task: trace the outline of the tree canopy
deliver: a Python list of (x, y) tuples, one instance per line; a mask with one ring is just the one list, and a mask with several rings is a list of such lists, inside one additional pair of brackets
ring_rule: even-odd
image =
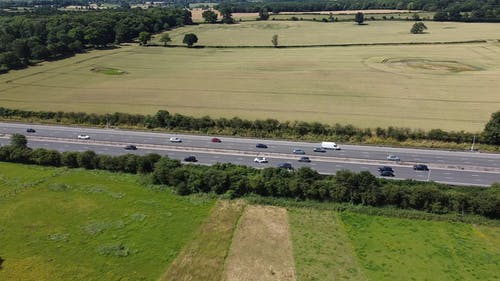
[(426, 25), (422, 22), (418, 22), (414, 23), (410, 31), (413, 34), (421, 34), (427, 29)]
[(198, 42), (198, 38), (195, 34), (191, 33), (188, 33), (187, 35), (186, 33), (183, 39), (183, 43), (187, 45), (188, 47), (192, 47), (194, 44)]
[(210, 10), (207, 10), (202, 13), (202, 17), (204, 18), (205, 22), (212, 23), (216, 23), (217, 21), (218, 16), (214, 11)]
[(358, 25), (361, 25), (364, 21), (364, 13), (361, 12), (357, 12), (355, 16), (355, 19), (354, 19), (357, 24), (358, 22)]
[(489, 143), (496, 145), (500, 145), (500, 111), (499, 111), (492, 114), (490, 120), (485, 126), (484, 130), (483, 131), (483, 136), (486, 142)]

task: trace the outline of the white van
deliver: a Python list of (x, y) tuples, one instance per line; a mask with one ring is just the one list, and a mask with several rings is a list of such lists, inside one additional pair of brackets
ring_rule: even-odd
[(335, 150), (339, 150), (341, 149), (339, 145), (338, 145), (334, 142), (322, 142), (321, 145), (322, 148), (326, 149)]

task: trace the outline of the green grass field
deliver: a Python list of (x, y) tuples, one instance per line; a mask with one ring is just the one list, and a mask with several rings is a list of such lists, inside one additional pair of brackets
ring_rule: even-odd
[[(493, 112), (500, 109), (500, 97), (493, 89), (500, 89), (500, 44), (492, 42), (478, 44), (330, 47), (275, 49), (197, 49), (127, 46), (118, 49), (94, 51), (70, 58), (0, 75), (0, 103), (5, 107), (36, 110), (104, 112), (154, 113), (160, 109), (193, 116), (230, 117), (237, 116), (250, 119), (276, 118), (282, 120), (318, 121), (330, 124), (352, 124), (360, 127), (395, 126), (427, 129), (438, 128), (450, 130), (481, 131)], [(175, 44), (187, 32), (196, 32), (202, 45), (271, 45), (271, 34), (278, 34), (280, 45), (316, 44), (398, 42), (431, 42), (498, 38), (498, 24), (429, 23), (429, 34), (409, 35), (410, 22), (374, 22), (362, 27), (352, 23), (268, 22), (250, 22), (234, 25), (203, 25), (180, 28), (170, 32)]]
[(157, 280), (177, 255), (185, 244), (190, 241), (211, 209), (214, 202), (203, 198), (175, 196), (165, 191), (155, 191), (140, 185), (136, 176), (104, 172), (46, 168), (0, 163), (0, 234), (1, 240), (0, 255), (5, 261), (0, 272), (0, 280)]
[(413, 220), (363, 215), (346, 212), (339, 214), (335, 212), (301, 209), (292, 209), (289, 211), (297, 273), (299, 280), (468, 280), (498, 280), (500, 276), (500, 229), (496, 227), (479, 226), (466, 224), (431, 221)]
[[(246, 205), (245, 201), (215, 201), (206, 197), (183, 197), (144, 186), (138, 176), (76, 169), (48, 168), (0, 162), (0, 257), (5, 260), (0, 271), (0, 280), (42, 281), (47, 280), (196, 280), (219, 280), (228, 273), (229, 259), (243, 271), (257, 267), (260, 253), (265, 265), (277, 254), (282, 255), (294, 265), (294, 274), (288, 275), (287, 280), (296, 275), (298, 281), (333, 280), (498, 280), (500, 276), (500, 227), (434, 221), (412, 220), (306, 208), (284, 208), (251, 206), (261, 214), (250, 217), (264, 223), (246, 224), (238, 220)], [(259, 244), (248, 253), (253, 255), (251, 264), (246, 264), (242, 255), (231, 252), (250, 242)], [(270, 209), (278, 210), (290, 219), (272, 222)], [(269, 267), (260, 265), (260, 269), (251, 272), (256, 276), (269, 275)], [(255, 237), (260, 232), (269, 232), (275, 235)], [(287, 238), (276, 244), (277, 234)], [(272, 242), (273, 247), (259, 248)]]

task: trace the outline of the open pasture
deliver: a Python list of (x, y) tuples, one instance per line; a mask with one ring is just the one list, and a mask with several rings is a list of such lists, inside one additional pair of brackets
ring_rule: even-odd
[(5, 260), (0, 271), (0, 280), (24, 281), (35, 280), (43, 281), (76, 280), (157, 280), (187, 242), (189, 242), (213, 206), (213, 200), (191, 197), (177, 197), (166, 191), (154, 191), (139, 184), (137, 176), (104, 172), (48, 168), (0, 163), (0, 235), (1, 239), (0, 256)]
[[(194, 116), (233, 117), (256, 119), (274, 118), (282, 120), (318, 121), (330, 124), (338, 123), (351, 124), (361, 127), (394, 126), (428, 129), (437, 128), (452, 130), (481, 131), (492, 113), (500, 109), (500, 97), (494, 89), (500, 89), (500, 44), (492, 41), (487, 43), (462, 44), (326, 47), (302, 48), (210, 48), (198, 49), (126, 46), (117, 49), (94, 51), (70, 58), (0, 75), (0, 104), (5, 107), (38, 110), (64, 111), (154, 113), (160, 109)], [(496, 38), (492, 28), (498, 25), (482, 24), (428, 23), (430, 34), (408, 35), (410, 22), (378, 22), (361, 27), (350, 23), (274, 22), (259, 22), (234, 25), (204, 25), (181, 28), (171, 32), (175, 44), (185, 32), (196, 32), (202, 45), (270, 45), (271, 34), (279, 34), (280, 45), (425, 41), (429, 42)]]

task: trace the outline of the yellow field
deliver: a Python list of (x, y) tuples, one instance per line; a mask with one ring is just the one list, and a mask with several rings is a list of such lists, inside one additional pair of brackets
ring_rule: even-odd
[[(0, 75), (0, 104), (5, 107), (36, 110), (104, 112), (154, 113), (160, 109), (194, 116), (231, 117), (237, 116), (250, 119), (276, 118), (282, 120), (296, 120), (351, 124), (362, 127), (393, 126), (429, 129), (436, 128), (452, 130), (481, 131), (492, 113), (500, 109), (500, 96), (495, 89), (500, 89), (500, 46), (497, 41), (486, 43), (441, 45), (413, 45), (297, 48), (259, 48), (197, 49), (127, 46), (112, 50), (94, 51), (71, 58)], [(416, 41), (445, 41), (495, 38), (494, 29), (497, 25), (483, 24), (427, 23), (431, 33), (422, 35), (403, 34), (409, 27), (409, 22), (387, 22), (385, 28), (374, 25), (361, 26), (345, 23), (327, 24), (300, 22), (280, 22), (291, 30), (296, 25), (302, 32), (281, 33), (281, 29), (252, 33), (254, 37), (247, 36), (245, 25), (213, 27), (219, 29), (217, 41), (210, 36), (204, 36), (202, 31), (213, 26), (206, 25), (175, 30), (172, 35), (174, 40), (184, 32), (199, 30), (200, 43), (209, 44), (208, 37), (215, 44), (229, 45), (250, 44), (270, 44), (271, 34), (278, 33), (280, 42), (294, 44), (390, 42), (407, 42), (406, 38)], [(341, 24), (345, 24), (344, 29), (334, 32)], [(107, 71), (122, 75), (107, 75)], [(295, 39), (286, 36), (297, 34)], [(310, 34), (304, 31), (312, 27)]]

